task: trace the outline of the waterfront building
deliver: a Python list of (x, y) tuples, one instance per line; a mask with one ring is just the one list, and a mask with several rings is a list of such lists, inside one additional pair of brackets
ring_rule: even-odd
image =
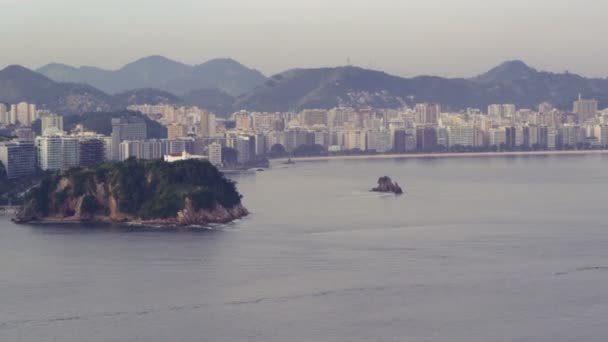
[(449, 147), (458, 146), (468, 147), (471, 146), (475, 146), (475, 128), (469, 125), (467, 126), (455, 126), (449, 127)]
[(53, 170), (51, 171), (61, 170), (63, 166), (63, 154), (62, 137), (58, 135), (52, 136), (44, 136), (36, 138), (36, 143), (39, 167), (43, 170)]
[(405, 153), (407, 149), (406, 148), (406, 140), (407, 140), (406, 136), (407, 134), (405, 129), (399, 128), (391, 131), (392, 136), (391, 141), (392, 139), (392, 148), (393, 152), (398, 153)]
[(14, 179), (33, 175), (36, 171), (36, 149), (34, 144), (30, 142), (4, 142), (0, 144), (0, 160), (4, 165), (8, 179)]
[(102, 163), (106, 158), (106, 147), (104, 141), (100, 139), (81, 139), (79, 142), (80, 165), (85, 166), (93, 166)]
[(359, 150), (363, 151), (367, 150), (366, 135), (364, 131), (360, 130), (346, 130), (344, 134), (344, 150)]
[(63, 170), (80, 165), (80, 140), (76, 137), (60, 135), (51, 135), (49, 136), (40, 136), (36, 138), (36, 143), (39, 167), (43, 170), (53, 170), (51, 171)]
[(492, 129), (489, 131), (490, 141), (490, 146), (496, 146), (498, 147), (505, 146), (506, 142), (506, 132), (504, 128), (502, 129)]
[(251, 145), (255, 143), (251, 136), (238, 136), (236, 140), (237, 160), (241, 164), (250, 161), (253, 156), (251, 152), (252, 150)]
[(516, 128), (514, 127), (505, 127), (505, 148), (509, 150), (513, 149), (517, 146), (516, 141)]
[(391, 134), (389, 130), (385, 128), (380, 128), (375, 130), (371, 130), (367, 132), (368, 150), (372, 150), (380, 153), (384, 153), (390, 151), (392, 147)]
[(62, 168), (63, 170), (78, 166), (80, 165), (80, 142), (79, 138), (70, 136), (65, 136), (61, 138), (62, 142), (62, 159), (63, 163)]
[(419, 151), (431, 151), (435, 149), (437, 145), (437, 132), (434, 127), (430, 126), (421, 126), (416, 128), (416, 149)]
[(441, 146), (447, 148), (449, 145), (449, 131), (447, 128), (443, 127), (437, 127), (435, 128), (436, 132), (437, 142), (437, 146)]

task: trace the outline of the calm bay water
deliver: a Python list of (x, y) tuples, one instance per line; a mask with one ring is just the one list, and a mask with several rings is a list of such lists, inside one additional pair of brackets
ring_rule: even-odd
[[(253, 215), (241, 221), (211, 230), (162, 230), (99, 226), (15, 226), (6, 218), (0, 218), (0, 341), (144, 341), (148, 342), (175, 341), (463, 341), (607, 341), (608, 332), (608, 230), (608, 157), (604, 156), (532, 157), (310, 162), (235, 177)], [(404, 197), (368, 193), (379, 176), (390, 175), (408, 191)]]

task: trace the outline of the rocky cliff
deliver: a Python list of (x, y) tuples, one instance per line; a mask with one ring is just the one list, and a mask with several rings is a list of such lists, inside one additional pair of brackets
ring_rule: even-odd
[(124, 222), (163, 225), (205, 225), (211, 223), (226, 223), (248, 215), (248, 211), (241, 203), (241, 196), (236, 189), (236, 185), (209, 163), (204, 161), (186, 161), (174, 163), (167, 163), (160, 161), (143, 162), (132, 159), (122, 163), (105, 164), (92, 168), (74, 168), (62, 173), (53, 174), (44, 179), (39, 186), (30, 191), (26, 204), (14, 220), (22, 223), (36, 221), (69, 222)]

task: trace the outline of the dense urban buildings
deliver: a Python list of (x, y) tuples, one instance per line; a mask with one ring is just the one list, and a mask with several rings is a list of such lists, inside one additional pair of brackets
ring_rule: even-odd
[(199, 142), (209, 156), (211, 141), (236, 151), (240, 163), (277, 151), (283, 151), (289, 155), (297, 155), (309, 153), (405, 153), (418, 152), (539, 150), (597, 148), (608, 146), (608, 112), (597, 110), (597, 101), (580, 98), (573, 105), (573, 112), (562, 112), (547, 102), (539, 104), (537, 110), (520, 108), (508, 103), (489, 105), (486, 111), (474, 108), (459, 112), (453, 112), (443, 109), (440, 104), (423, 103), (397, 110), (391, 109), (358, 108), (308, 109), (299, 112), (271, 113), (240, 111), (232, 115), (233, 128), (227, 129), (223, 121), (204, 110), (195, 108), (144, 105), (129, 108), (144, 112), (151, 118), (167, 125), (170, 139), (193, 139)]
[[(14, 141), (3, 143), (0, 147), (1, 158), (11, 178), (32, 174), (37, 166), (43, 170), (64, 170), (74, 166), (93, 165), (106, 161), (121, 161), (129, 158), (178, 160), (192, 158), (205, 158), (215, 165), (224, 166), (226, 157), (233, 164), (247, 165), (266, 156), (290, 156), (332, 154), (511, 151), (608, 148), (608, 110), (598, 110), (598, 101), (581, 97), (574, 101), (571, 112), (561, 111), (550, 103), (540, 103), (536, 109), (519, 108), (507, 103), (489, 105), (486, 111), (472, 107), (464, 111), (452, 112), (436, 103), (422, 103), (399, 109), (356, 108), (308, 109), (297, 112), (279, 112), (275, 113), (239, 111), (227, 119), (221, 119), (209, 111), (195, 107), (175, 107), (168, 105), (145, 105), (128, 107), (167, 127), (168, 139), (148, 139), (148, 127), (143, 117), (127, 116), (111, 120), (112, 129), (111, 136), (105, 136), (78, 126), (70, 132), (65, 132), (62, 115), (35, 109), (35, 104), (21, 103), (8, 106), (0, 104), (0, 125), (13, 128)], [(41, 135), (36, 137), (30, 124), (39, 118)]]

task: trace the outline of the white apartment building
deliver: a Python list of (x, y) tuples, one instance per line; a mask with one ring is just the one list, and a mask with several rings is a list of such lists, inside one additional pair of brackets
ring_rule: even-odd
[(41, 169), (46, 170), (65, 170), (79, 165), (80, 159), (79, 139), (76, 137), (70, 137), (58, 135), (54, 135), (52, 136), (40, 136), (36, 138), (36, 144), (38, 155), (38, 162)]
[(456, 146), (463, 146), (467, 147), (471, 146), (475, 146), (475, 142), (476, 130), (473, 126), (454, 126), (449, 128), (449, 147)]
[(216, 142), (209, 144), (208, 149), (208, 158), (210, 162), (214, 165), (218, 166), (222, 165), (222, 145)]

